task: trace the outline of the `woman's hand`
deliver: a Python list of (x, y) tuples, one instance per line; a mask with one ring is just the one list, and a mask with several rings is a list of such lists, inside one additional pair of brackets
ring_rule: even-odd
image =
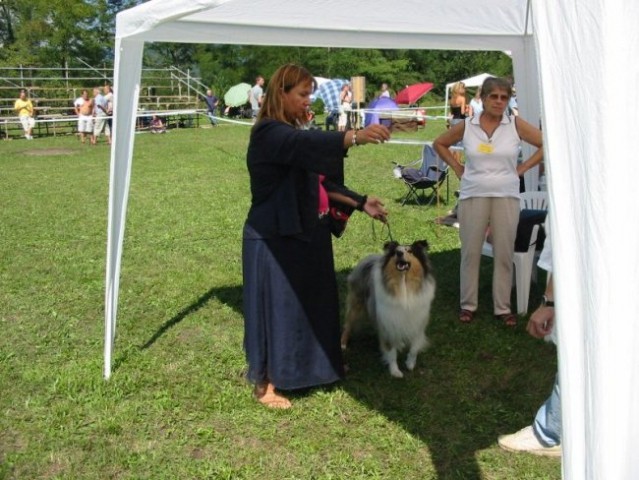
[(386, 218), (388, 213), (383, 204), (381, 200), (373, 196), (369, 196), (366, 201), (363, 207), (363, 211), (367, 214), (372, 218), (379, 220), (383, 223), (386, 223)]
[(458, 179), (461, 179), (464, 173), (465, 169), (464, 165), (459, 163), (460, 162), (455, 162), (451, 167), (455, 173)]
[(379, 124), (374, 124), (362, 129), (357, 131), (357, 144), (362, 145), (370, 143), (381, 143), (390, 140), (390, 130), (386, 126)]

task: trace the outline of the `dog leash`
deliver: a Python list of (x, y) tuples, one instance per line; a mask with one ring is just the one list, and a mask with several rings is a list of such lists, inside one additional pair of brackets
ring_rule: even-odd
[[(380, 232), (380, 236), (379, 238), (383, 241), (394, 241), (392, 235), (390, 224), (388, 218), (384, 224), (383, 222)], [(375, 225), (376, 221), (375, 219), (371, 219), (371, 224), (373, 240), (377, 240), (378, 238)], [(384, 232), (385, 228), (387, 231), (387, 236), (383, 237)]]

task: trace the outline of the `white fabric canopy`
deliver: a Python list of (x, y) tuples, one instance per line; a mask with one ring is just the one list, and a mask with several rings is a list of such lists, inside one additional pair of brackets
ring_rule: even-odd
[(118, 300), (120, 267), (144, 42), (149, 41), (403, 49), (511, 50), (521, 115), (533, 123), (543, 120), (552, 218), (555, 281), (559, 321), (559, 352), (564, 420), (564, 479), (630, 480), (639, 478), (639, 376), (639, 222), (636, 214), (639, 198), (634, 191), (639, 165), (630, 155), (630, 144), (636, 129), (635, 122), (625, 121), (620, 109), (633, 113), (639, 103), (639, 90), (623, 87), (639, 83), (639, 33), (639, 3), (635, 0), (563, 0), (559, 3), (540, 0), (406, 0), (391, 8), (382, 0), (190, 0), (152, 0), (117, 15), (115, 71), (115, 123), (111, 159), (105, 312), (105, 378), (110, 376)]

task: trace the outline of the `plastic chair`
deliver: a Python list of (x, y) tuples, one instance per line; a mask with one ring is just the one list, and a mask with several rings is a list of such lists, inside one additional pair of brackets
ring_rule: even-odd
[[(407, 187), (407, 192), (403, 198), (401, 204), (404, 205), (412, 199), (421, 206), (423, 201), (429, 206), (434, 200), (439, 198), (439, 191), (445, 180), (447, 185), (447, 195), (446, 204), (448, 201), (449, 189), (448, 166), (436, 153), (430, 145), (424, 145), (422, 153), (422, 158), (406, 166), (401, 165), (395, 162), (396, 166), (394, 170), (396, 177), (402, 179)], [(420, 164), (419, 168), (414, 168), (411, 166)], [(430, 190), (429, 195), (425, 194)]]
[[(517, 303), (517, 313), (523, 315), (527, 313), (530, 292), (531, 280), (536, 280), (536, 270), (535, 266), (536, 248), (540, 225), (534, 225), (531, 232), (529, 247), (526, 252), (515, 252), (513, 257), (514, 271), (514, 281), (516, 289)], [(548, 210), (548, 198), (546, 192), (523, 192), (520, 198), (520, 209)], [(494, 257), (492, 244), (485, 240), (482, 249), (482, 255)]]
[(520, 209), (548, 210), (548, 197), (547, 192), (543, 191), (533, 191), (531, 192), (525, 192), (521, 193), (520, 198)]

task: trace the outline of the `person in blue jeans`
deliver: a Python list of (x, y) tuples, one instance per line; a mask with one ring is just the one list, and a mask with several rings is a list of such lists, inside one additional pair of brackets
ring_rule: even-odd
[[(561, 457), (561, 413), (560, 388), (557, 374), (551, 394), (539, 409), (532, 424), (512, 434), (498, 437), (498, 445), (505, 450), (515, 452), (525, 452), (537, 455)], [(550, 336), (554, 342), (553, 330), (555, 317), (552, 271), (552, 250), (549, 229), (546, 229), (546, 238), (543, 249), (538, 262), (539, 267), (549, 272), (549, 277), (544, 295), (541, 304), (530, 317), (527, 327), (528, 333), (536, 338), (542, 338)], [(545, 225), (549, 225), (548, 220)]]

